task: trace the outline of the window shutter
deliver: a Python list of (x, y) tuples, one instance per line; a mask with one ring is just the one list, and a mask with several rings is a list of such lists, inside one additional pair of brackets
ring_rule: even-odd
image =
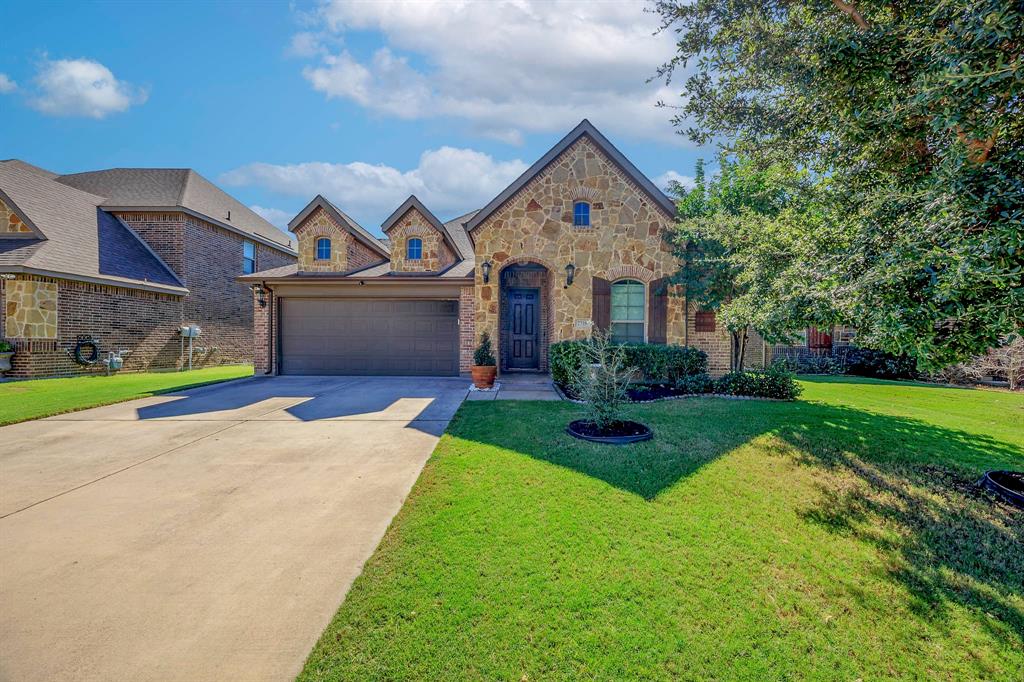
[(648, 343), (667, 344), (668, 290), (669, 278), (662, 278), (653, 281), (649, 284), (648, 295)]
[(697, 311), (695, 315), (695, 332), (714, 332), (716, 327), (716, 319), (714, 311)]
[(592, 302), (593, 306), (592, 317), (593, 326), (595, 330), (609, 331), (610, 323), (611, 291), (610, 281), (596, 277), (592, 278)]

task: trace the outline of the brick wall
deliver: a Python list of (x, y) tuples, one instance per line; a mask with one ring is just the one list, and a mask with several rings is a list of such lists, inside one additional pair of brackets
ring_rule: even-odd
[(184, 271), (184, 214), (178, 213), (116, 213), (115, 215), (131, 227), (168, 266), (181, 278)]
[(475, 330), (475, 296), (474, 287), (471, 285), (460, 288), (459, 309), (459, 347), (460, 363), (459, 370), (463, 373), (468, 373), (473, 363), (473, 355), (478, 341)]
[(252, 301), (254, 322), (253, 327), (254, 349), (253, 361), (255, 374), (276, 373), (277, 335), (277, 319), (278, 305), (277, 298), (270, 290), (265, 294), (266, 306), (260, 306), (258, 299), (254, 294)]
[[(90, 335), (99, 342), (102, 359), (111, 351), (128, 350), (123, 371), (143, 371), (161, 369), (176, 369), (179, 365), (181, 346), (177, 331), (180, 324), (182, 297), (58, 279), (24, 276), (18, 278), (53, 283), (58, 289), (58, 329), (56, 339), (8, 338), (16, 350), (8, 377), (22, 378), (106, 373), (105, 367), (99, 364), (88, 366), (79, 365), (71, 357), (78, 335)], [(0, 282), (0, 310), (6, 309), (6, 282)]]
[(354, 239), (348, 241), (347, 250), (348, 269), (353, 270), (369, 266), (385, 260), (378, 252), (372, 250), (364, 244)]

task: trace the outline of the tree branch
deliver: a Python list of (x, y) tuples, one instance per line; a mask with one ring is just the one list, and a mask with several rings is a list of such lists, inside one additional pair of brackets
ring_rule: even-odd
[(868, 30), (870, 26), (863, 16), (852, 2), (845, 2), (842, 0), (833, 0), (833, 4), (841, 11), (849, 16), (857, 25), (862, 30)]

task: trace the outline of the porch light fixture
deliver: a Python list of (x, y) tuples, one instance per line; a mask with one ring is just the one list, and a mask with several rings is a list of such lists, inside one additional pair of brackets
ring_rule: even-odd
[(489, 283), (490, 276), (492, 265), (490, 261), (486, 261), (481, 264), (482, 276), (484, 285), (485, 284)]
[(251, 288), (254, 293), (257, 297), (257, 300), (261, 308), (262, 307), (266, 307), (267, 303), (266, 296), (266, 291), (261, 285), (257, 284), (253, 284)]
[(565, 266), (566, 276), (566, 281), (565, 288), (567, 288), (573, 284), (576, 267), (573, 263), (570, 263)]

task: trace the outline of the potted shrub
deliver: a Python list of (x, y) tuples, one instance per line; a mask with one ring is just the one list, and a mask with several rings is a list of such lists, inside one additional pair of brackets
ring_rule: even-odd
[(635, 369), (626, 365), (624, 347), (619, 344), (613, 344), (604, 333), (598, 332), (593, 335), (592, 343), (585, 346), (585, 360), (577, 370), (573, 383), (574, 392), (583, 402), (585, 418), (573, 421), (567, 427), (568, 433), (577, 438), (594, 442), (612, 444), (625, 444), (652, 439), (653, 434), (650, 428), (641, 423), (624, 419), (623, 405), (628, 402), (627, 389), (629, 378)]
[(8, 342), (0, 339), (0, 374), (10, 370), (12, 368), (11, 359), (14, 354), (14, 347)]
[(474, 352), (474, 365), (470, 368), (473, 382), (477, 389), (489, 389), (493, 387), (496, 375), (496, 360), (493, 352), (490, 338), (488, 332), (483, 332), (479, 345)]

